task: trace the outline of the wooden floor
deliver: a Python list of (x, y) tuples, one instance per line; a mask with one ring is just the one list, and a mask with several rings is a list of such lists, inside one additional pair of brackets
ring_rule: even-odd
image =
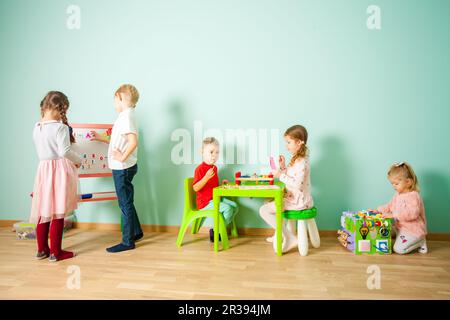
[[(114, 231), (91, 231), (76, 229), (65, 234), (64, 248), (78, 252), (74, 259), (53, 263), (35, 260), (35, 242), (31, 240), (17, 240), (9, 228), (0, 228), (0, 299), (450, 299), (450, 242), (429, 241), (430, 253), (424, 255), (417, 253), (404, 256), (395, 255), (381, 256), (354, 256), (339, 245), (335, 238), (324, 238), (320, 249), (312, 249), (307, 257), (301, 257), (296, 250), (279, 257), (275, 255), (270, 244), (266, 243), (263, 237), (243, 237), (231, 240), (231, 250), (215, 253), (206, 235), (186, 235), (184, 247), (178, 249), (175, 244), (175, 235), (170, 233), (159, 233), (147, 234), (137, 245), (136, 250), (115, 254), (108, 254), (104, 249), (118, 241), (121, 233)], [(381, 289), (367, 289), (367, 279), (372, 275), (367, 273), (367, 268), (371, 265), (379, 266), (381, 274)], [(67, 282), (75, 276), (67, 271), (73, 265), (80, 270), (80, 289), (68, 289)]]

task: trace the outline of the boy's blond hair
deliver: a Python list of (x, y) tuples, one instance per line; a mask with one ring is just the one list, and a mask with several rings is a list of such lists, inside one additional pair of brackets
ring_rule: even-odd
[(412, 184), (409, 191), (415, 191), (419, 192), (420, 191), (419, 187), (419, 183), (417, 177), (410, 164), (406, 162), (399, 162), (401, 163), (396, 163), (391, 166), (388, 172), (388, 178), (393, 178), (395, 177), (405, 179), (410, 179), (412, 180)]
[(202, 151), (203, 149), (206, 145), (213, 144), (218, 147), (219, 147), (219, 143), (217, 139), (213, 137), (208, 137), (204, 138), (204, 139), (202, 143)]
[(134, 86), (130, 84), (125, 84), (121, 86), (116, 90), (115, 94), (122, 94), (128, 99), (130, 103), (130, 107), (135, 107), (139, 99), (139, 93), (135, 86)]

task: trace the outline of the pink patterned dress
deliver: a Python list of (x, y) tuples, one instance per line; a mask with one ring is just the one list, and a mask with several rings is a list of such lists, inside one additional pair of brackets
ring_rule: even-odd
[(288, 166), (285, 173), (280, 174), (279, 180), (285, 183), (286, 190), (286, 194), (283, 201), (284, 209), (287, 210), (300, 210), (312, 208), (314, 206), (313, 199), (311, 194), (310, 169), (309, 161), (308, 157), (304, 157), (304, 158), (296, 160), (292, 166)]

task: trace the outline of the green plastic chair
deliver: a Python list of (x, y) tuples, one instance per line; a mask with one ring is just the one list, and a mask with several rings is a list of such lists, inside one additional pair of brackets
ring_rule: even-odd
[[(194, 234), (198, 233), (199, 230), (206, 218), (211, 217), (209, 218), (214, 218), (214, 210), (197, 210), (196, 205), (195, 197), (195, 193), (192, 186), (193, 184), (193, 178), (192, 177), (184, 179), (184, 212), (182, 222), (179, 231), (176, 243), (178, 247), (181, 247), (185, 233), (188, 227), (188, 226), (192, 224), (191, 229), (191, 233)], [(223, 246), (228, 246), (228, 238), (227, 231), (223, 217), (220, 213), (219, 216), (219, 232)], [(238, 236), (236, 224), (234, 218), (231, 225), (231, 236), (236, 237)]]
[(312, 245), (315, 249), (320, 247), (320, 238), (315, 220), (317, 213), (316, 207), (313, 208), (301, 210), (287, 210), (283, 212), (283, 218), (288, 219), (297, 220), (297, 228), (298, 244), (298, 248), (300, 255), (305, 256), (308, 254), (308, 233)]

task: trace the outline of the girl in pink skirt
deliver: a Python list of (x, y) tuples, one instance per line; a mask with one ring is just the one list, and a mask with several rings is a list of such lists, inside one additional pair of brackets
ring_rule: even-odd
[[(34, 126), (33, 137), (39, 161), (40, 159), (34, 185), (30, 222), (37, 224), (36, 233), (38, 250), (36, 258), (41, 259), (49, 257), (51, 262), (72, 258), (75, 253), (62, 250), (61, 246), (65, 214), (71, 212), (77, 208), (78, 198), (77, 192), (78, 178), (77, 168), (81, 165), (81, 158), (71, 150), (71, 144), (75, 138), (70, 134), (66, 114), (69, 107), (69, 101), (63, 93), (56, 91), (50, 91), (41, 102), (41, 120)], [(51, 242), (49, 248), (48, 241), (49, 230)]]

